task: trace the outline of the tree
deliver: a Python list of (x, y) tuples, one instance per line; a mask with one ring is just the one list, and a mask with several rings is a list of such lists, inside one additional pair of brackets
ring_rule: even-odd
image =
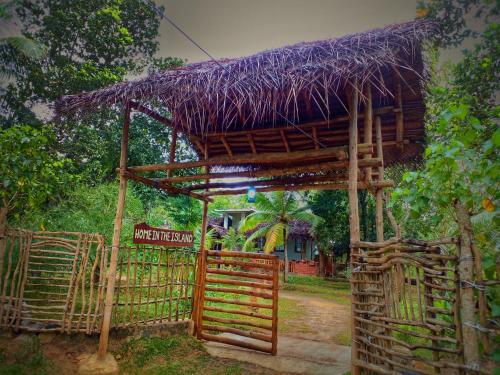
[(53, 199), (63, 191), (73, 177), (66, 172), (69, 167), (69, 161), (52, 152), (52, 146), (55, 141), (55, 135), (46, 127), (38, 130), (26, 125), (17, 125), (5, 130), (0, 130), (0, 229), (6, 222), (9, 214), (19, 216), (21, 210), (36, 209), (49, 200)]
[[(465, 36), (476, 36), (474, 49), (465, 50), (462, 60), (446, 71), (446, 77), (435, 76), (429, 87), (427, 98), (428, 111), (426, 121), (428, 140), (423, 167), (418, 171), (404, 173), (402, 185), (393, 193), (393, 205), (405, 207), (409, 215), (405, 219), (407, 227), (415, 227), (412, 223), (424, 221), (427, 228), (422, 234), (429, 237), (435, 227), (447, 223), (449, 232), (462, 235), (461, 248), (463, 254), (480, 255), (474, 250), (479, 250), (483, 261), (483, 270), (475, 269), (477, 277), (495, 279), (497, 270), (499, 235), (498, 228), (500, 213), (498, 208), (500, 196), (500, 131), (498, 124), (500, 108), (496, 103), (500, 82), (499, 76), (500, 68), (500, 25), (494, 22), (488, 23), (482, 31), (472, 31), (465, 22), (467, 13), (478, 10), (476, 14), (486, 19), (499, 14), (500, 5), (498, 1), (464, 1), (457, 2), (441, 1), (429, 2), (427, 16), (436, 21), (451, 22), (442, 18), (451, 12), (459, 17), (455, 25), (440, 25), (441, 28), (450, 27), (447, 33), (437, 33), (435, 43), (440, 47), (459, 44)], [(487, 287), (487, 293), (493, 317), (498, 320), (500, 316), (500, 287)], [(493, 357), (500, 358), (500, 351), (497, 347)], [(471, 337), (478, 333), (469, 329)], [(472, 289), (463, 293), (473, 294)]]
[(284, 246), (285, 267), (284, 272), (284, 281), (288, 283), (288, 266), (287, 243), (289, 232), (289, 223), (294, 220), (310, 222), (313, 226), (320, 222), (320, 218), (312, 213), (307, 205), (299, 205), (300, 196), (293, 193), (280, 191), (269, 194), (257, 194), (255, 205), (256, 211), (247, 216), (241, 224), (240, 230), (244, 232), (255, 230), (248, 238), (245, 245), (250, 246), (257, 239), (265, 236), (264, 253), (272, 253), (278, 244)]
[[(159, 24), (158, 10), (153, 3), (139, 0), (99, 0), (95, 1), (75, 0), (18, 0), (16, 4), (15, 12), (22, 25), (21, 31), (23, 36), (46, 47), (46, 54), (44, 58), (37, 60), (25, 58), (23, 54), (11, 48), (0, 50), (0, 59), (4, 65), (15, 66), (15, 83), (10, 83), (2, 96), (9, 100), (2, 100), (3, 124), (12, 124), (24, 121), (20, 116), (32, 112), (33, 105), (50, 105), (63, 95), (92, 90), (120, 81), (128, 74), (139, 74), (158, 49), (157, 37)], [(25, 107), (26, 111), (15, 111), (19, 107)]]
[(229, 251), (241, 251), (245, 244), (245, 235), (237, 230), (233, 227), (230, 227), (227, 232), (222, 238), (222, 239), (218, 241), (222, 245), (222, 250)]

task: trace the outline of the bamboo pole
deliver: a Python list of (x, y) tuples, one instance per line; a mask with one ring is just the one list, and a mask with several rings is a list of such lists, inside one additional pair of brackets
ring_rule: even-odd
[(394, 109), (396, 120), (396, 141), (398, 146), (402, 151), (403, 145), (404, 131), (403, 108), (402, 91), (401, 82), (401, 78), (399, 70), (395, 67), (393, 72), (395, 85), (394, 89), (395, 111)]
[[(358, 152), (357, 148), (358, 144), (358, 99), (357, 82), (354, 88), (349, 94), (349, 173), (348, 187), (349, 207), (350, 241), (352, 243), (360, 242), (360, 235), (358, 205), (358, 193), (357, 189), (358, 177)], [(360, 375), (360, 367), (355, 365), (359, 357), (359, 346), (356, 338), (355, 305), (351, 304), (351, 326), (352, 338), (351, 361), (351, 375)], [(358, 248), (351, 247), (351, 254), (358, 254)], [(354, 260), (351, 256), (351, 267), (353, 267)], [(351, 283), (351, 289), (355, 288), (355, 285)]]
[[(363, 142), (371, 144), (372, 142), (373, 113), (371, 85), (369, 81), (365, 87), (365, 97), (366, 97), (364, 113), (364, 125), (363, 129), (364, 133)], [(371, 166), (364, 169), (365, 175), (365, 181), (368, 182), (371, 180)], [(364, 154), (363, 157), (365, 159), (370, 159), (372, 156), (372, 154)]]
[[(286, 185), (275, 185), (260, 187), (254, 189), (258, 192), (285, 191), (315, 190), (348, 190), (350, 185), (343, 183), (317, 183), (315, 184), (306, 184), (292, 185), (294, 184)], [(379, 181), (371, 182), (368, 184), (364, 182), (358, 182), (356, 186), (357, 189), (392, 187), (394, 186), (394, 182), (390, 179), (385, 181)], [(214, 190), (204, 194), (205, 196), (228, 195), (241, 195), (247, 193), (247, 189), (229, 189), (225, 190)], [(375, 160), (374, 158), (369, 160)]]
[(473, 283), (474, 271), (474, 264), (472, 246), (472, 226), (470, 220), (469, 214), (461, 202), (457, 201), (455, 204), (455, 211), (459, 228), (461, 235), (459, 245), (459, 264), (458, 264), (461, 287), (460, 300), (461, 308), (460, 310), (464, 345), (463, 346), (465, 365), (472, 368), (479, 364), (479, 360), (478, 339), (476, 330), (474, 327), (476, 323), (474, 289), (465, 283)]
[[(278, 152), (271, 152), (256, 154), (251, 153), (232, 156), (226, 156), (210, 158), (194, 161), (156, 164), (139, 166), (135, 166), (127, 168), (129, 171), (137, 173), (156, 171), (164, 171), (178, 169), (183, 169), (214, 166), (245, 164), (263, 164), (288, 163), (292, 161), (302, 162), (306, 160), (314, 161), (329, 158), (334, 158), (343, 159), (346, 151), (346, 146), (339, 146), (315, 150), (297, 151), (288, 153)], [(361, 153), (371, 153), (373, 146), (370, 144), (361, 144), (358, 150)]]
[[(178, 132), (174, 130), (172, 130), (172, 136), (169, 153), (169, 163), (174, 163), (175, 161), (175, 155), (177, 140), (178, 136)], [(172, 170), (168, 170), (170, 171), (167, 171), (167, 176), (170, 177), (172, 176)]]
[[(383, 242), (384, 240), (383, 208), (383, 195), (384, 193), (382, 188), (378, 188), (376, 191), (376, 213), (375, 211), (376, 219), (375, 217), (376, 225), (376, 236), (377, 242)], [(382, 132), (381, 131), (381, 119), (379, 115), (375, 119), (376, 141), (376, 157), (383, 160)], [(378, 181), (382, 181), (384, 177), (384, 169), (383, 164), (378, 167)]]
[(272, 307), (273, 305), (272, 314), (272, 346), (271, 353), (273, 356), (277, 355), (278, 337), (278, 307), (279, 299), (278, 301), (279, 285), (279, 259), (275, 258), (273, 261), (273, 281), (272, 279), (273, 294)]
[(114, 225), (114, 230), (113, 234), (111, 258), (109, 268), (107, 289), (99, 345), (97, 356), (99, 360), (103, 360), (106, 355), (108, 345), (109, 333), (111, 322), (111, 318), (113, 302), (116, 273), (120, 240), (121, 229), (125, 203), (127, 182), (125, 174), (127, 161), (127, 156), (128, 140), (130, 120), (130, 107), (127, 103), (124, 113), (124, 120), (121, 143), (120, 166), (120, 180), (117, 207)]

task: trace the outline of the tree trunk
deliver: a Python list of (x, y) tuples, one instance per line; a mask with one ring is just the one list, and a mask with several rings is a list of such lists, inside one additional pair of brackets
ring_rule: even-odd
[[(479, 363), (478, 338), (476, 330), (473, 326), (476, 320), (475, 307), (474, 289), (470, 287), (461, 287), (460, 305), (462, 326), (464, 346), (464, 357), (466, 366), (473, 366)], [(472, 247), (472, 225), (470, 219), (470, 214), (458, 199), (455, 203), (455, 210), (460, 233), (459, 254), (459, 268), (460, 282), (465, 286), (464, 282), (474, 283), (474, 263)]]
[(325, 255), (321, 249), (319, 249), (319, 275), (320, 277), (324, 277), (325, 275)]
[(0, 207), (0, 239), (4, 237), (7, 223), (7, 218), (8, 208), (9, 207), (4, 206)]
[(288, 266), (289, 268), (288, 259), (288, 253), (287, 238), (285, 237), (286, 233), (284, 230), (284, 233), (284, 275), (284, 283), (287, 283), (288, 281)]

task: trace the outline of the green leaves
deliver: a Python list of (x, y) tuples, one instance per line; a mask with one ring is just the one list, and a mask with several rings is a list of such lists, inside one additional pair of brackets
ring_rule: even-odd
[(47, 128), (37, 130), (25, 125), (18, 125), (5, 130), (0, 130), (0, 205), (6, 206), (14, 212), (38, 208), (42, 204), (51, 199), (62, 191), (73, 178), (66, 173), (65, 169), (68, 165), (68, 160), (50, 152), (50, 147), (54, 141), (54, 134)]

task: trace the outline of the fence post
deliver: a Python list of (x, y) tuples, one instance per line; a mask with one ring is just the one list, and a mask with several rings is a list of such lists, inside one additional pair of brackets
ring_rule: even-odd
[(107, 281), (107, 286), (105, 303), (99, 343), (99, 347), (97, 355), (98, 360), (102, 360), (106, 357), (109, 335), (114, 294), (115, 282), (122, 222), (126, 195), (127, 179), (125, 174), (127, 161), (128, 135), (130, 120), (130, 106), (127, 102), (125, 109), (121, 144), (120, 165), (120, 177), (118, 198), (116, 214), (114, 224), (114, 229), (112, 243), (111, 256)]
[[(360, 241), (359, 215), (358, 210), (358, 193), (357, 189), (358, 177), (358, 154), (357, 150), (358, 138), (358, 86), (356, 81), (349, 96), (349, 175), (348, 186), (349, 208), (350, 241), (351, 247), (351, 268), (357, 262), (356, 255), (360, 252), (358, 248), (351, 246)], [(351, 303), (351, 324), (352, 338), (351, 361), (351, 375), (360, 375), (360, 368), (356, 363), (359, 357), (356, 336), (355, 303)], [(355, 289), (355, 284), (351, 282), (351, 289), (353, 293)], [(353, 294), (353, 300), (357, 297)], [(352, 274), (351, 279), (355, 276)]]
[(465, 365), (471, 369), (479, 365), (478, 335), (474, 326), (476, 322), (474, 290), (472, 287), (474, 279), (474, 259), (472, 249), (472, 229), (469, 214), (463, 204), (457, 200), (455, 203), (455, 211), (460, 232), (459, 251), (459, 264), (458, 264), (460, 284), (460, 304), (461, 320), (463, 336), (463, 350)]

